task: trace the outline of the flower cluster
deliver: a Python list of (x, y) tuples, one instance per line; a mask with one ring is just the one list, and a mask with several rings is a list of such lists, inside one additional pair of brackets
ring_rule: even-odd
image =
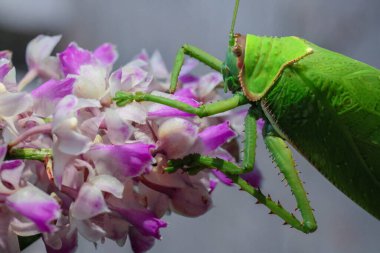
[[(20, 82), (16, 82), (16, 77), (9, 50), (0, 52), (0, 252), (20, 252), (17, 236), (29, 236), (41, 234), (48, 252), (75, 252), (78, 233), (91, 242), (98, 243), (109, 237), (122, 247), (129, 236), (133, 252), (145, 252), (153, 246), (155, 239), (160, 239), (160, 229), (168, 225), (162, 218), (169, 210), (188, 217), (197, 217), (208, 211), (212, 204), (210, 195), (218, 180), (232, 186), (228, 178), (215, 170), (203, 171), (193, 176), (179, 172), (168, 174), (164, 172), (168, 160), (180, 158), (193, 153), (197, 153), (234, 160), (233, 156), (222, 146), (236, 136), (230, 125), (239, 124), (236, 117), (227, 114), (205, 119), (166, 106), (144, 102), (140, 103), (135, 102), (119, 108), (111, 100), (117, 91), (141, 91), (169, 97), (195, 106), (220, 99), (215, 87), (222, 81), (221, 74), (211, 73), (200, 77), (190, 74), (196, 63), (191, 60), (186, 62), (180, 75), (181, 88), (173, 96), (166, 93), (170, 76), (159, 53), (155, 51), (151, 57), (144, 51), (127, 64), (113, 71), (113, 67), (118, 55), (113, 45), (106, 43), (91, 51), (84, 49), (73, 43), (55, 56), (50, 56), (61, 36), (46, 36), (40, 35), (28, 44), (26, 54), (29, 71)], [(36, 77), (42, 84), (28, 92), (21, 91)]]

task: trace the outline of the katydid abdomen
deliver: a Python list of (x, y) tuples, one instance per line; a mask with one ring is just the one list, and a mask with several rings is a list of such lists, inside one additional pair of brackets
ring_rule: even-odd
[(306, 42), (313, 52), (295, 63), (286, 66), (271, 88), (261, 99), (262, 108), (270, 122), (283, 137), (319, 170), (324, 176), (349, 197), (377, 218), (380, 218), (380, 71), (372, 67), (334, 52), (323, 49), (313, 44)]

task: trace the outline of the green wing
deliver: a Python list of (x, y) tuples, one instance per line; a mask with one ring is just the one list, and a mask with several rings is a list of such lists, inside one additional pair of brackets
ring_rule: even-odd
[(302, 154), (323, 174), (335, 185), (348, 196), (376, 217), (380, 218), (380, 122), (380, 71), (368, 65), (341, 55), (318, 47), (310, 43), (313, 50), (313, 54), (286, 68), (278, 81), (264, 98), (262, 103), (264, 110), (269, 116), (271, 120), (285, 136), (292, 145)]

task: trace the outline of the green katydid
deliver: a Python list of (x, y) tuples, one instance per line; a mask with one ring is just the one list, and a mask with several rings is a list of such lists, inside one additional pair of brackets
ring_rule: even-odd
[[(380, 71), (368, 65), (331, 51), (319, 47), (298, 37), (261, 37), (249, 34), (245, 35), (235, 34), (234, 29), (239, 0), (236, 0), (226, 59), (224, 63), (196, 47), (186, 44), (179, 48), (172, 73), (170, 91), (174, 93), (185, 55), (195, 58), (223, 74), (225, 91), (229, 90), (234, 94), (231, 98), (195, 108), (182, 102), (144, 93), (131, 93), (119, 92), (114, 99), (119, 106), (132, 101), (149, 101), (164, 104), (203, 117), (219, 113), (247, 104), (251, 105), (245, 120), (245, 129), (244, 156), (241, 166), (221, 159), (194, 154), (178, 160), (170, 161), (168, 172), (186, 166), (188, 172), (195, 172), (199, 167), (210, 168), (217, 168), (232, 178), (234, 182), (284, 220), (289, 225), (305, 233), (314, 232), (317, 227), (313, 212), (297, 170), (291, 152), (286, 143), (290, 144), (315, 166), (320, 172), (345, 194), (375, 217), (380, 219)], [(253, 169), (255, 158), (256, 132), (256, 121), (259, 117), (265, 120), (263, 132), (264, 141), (276, 164), (284, 176), (294, 195), (303, 220), (299, 221), (296, 217), (270, 198), (244, 181), (239, 175)]]

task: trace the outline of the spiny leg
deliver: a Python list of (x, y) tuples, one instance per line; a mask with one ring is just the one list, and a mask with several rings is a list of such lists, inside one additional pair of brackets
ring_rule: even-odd
[(233, 97), (223, 100), (218, 101), (213, 103), (202, 105), (198, 107), (194, 107), (185, 103), (172, 99), (142, 92), (130, 93), (118, 91), (113, 99), (118, 106), (123, 106), (134, 101), (140, 102), (143, 101), (148, 101), (157, 103), (169, 106), (180, 110), (186, 112), (202, 117), (213, 115), (230, 110), (239, 106), (249, 103), (249, 100), (241, 93), (235, 93)]
[(179, 75), (183, 64), (184, 62), (185, 55), (187, 55), (198, 60), (203, 63), (215, 70), (219, 72), (221, 72), (223, 62), (218, 59), (202, 50), (198, 48), (188, 44), (184, 44), (177, 52), (172, 72), (171, 79), (170, 89), (170, 93), (174, 93), (176, 89), (177, 84)]
[(191, 154), (182, 159), (171, 160), (168, 165), (167, 172), (173, 172), (178, 169), (182, 169), (194, 175), (204, 168), (215, 168), (221, 171), (228, 176), (238, 185), (245, 191), (257, 199), (258, 203), (262, 203), (270, 209), (272, 213), (277, 215), (283, 219), (285, 223), (305, 233), (309, 233), (315, 231), (317, 227), (312, 210), (310, 206), (297, 171), (295, 169), (295, 164), (290, 151), (283, 140), (279, 137), (270, 128), (268, 124), (264, 133), (264, 137), (266, 144), (276, 163), (285, 176), (285, 178), (288, 182), (295, 197), (304, 222), (300, 222), (293, 214), (284, 209), (279, 202), (274, 202), (268, 194), (268, 198), (258, 189), (256, 189), (239, 176), (244, 173), (253, 168), (254, 158), (255, 154), (254, 152), (255, 144), (249, 143), (248, 138), (255, 138), (252, 130), (255, 128), (251, 125), (256, 123), (256, 115), (255, 110), (251, 108), (245, 120), (246, 137), (245, 142), (245, 148), (249, 149), (244, 152), (245, 156), (243, 160), (243, 168), (242, 168), (231, 162), (222, 159), (205, 156), (198, 154)]
[(299, 173), (296, 169), (295, 162), (292, 156), (291, 151), (285, 142), (275, 131), (273, 127), (268, 123), (266, 123), (263, 133), (265, 143), (269, 151), (280, 171), (284, 176), (291, 190), (295, 197), (297, 203), (297, 207), (300, 211), (304, 222), (302, 223), (303, 231), (307, 233), (315, 231), (317, 228), (317, 226), (313, 212), (308, 199), (301, 180), (299, 176)]

